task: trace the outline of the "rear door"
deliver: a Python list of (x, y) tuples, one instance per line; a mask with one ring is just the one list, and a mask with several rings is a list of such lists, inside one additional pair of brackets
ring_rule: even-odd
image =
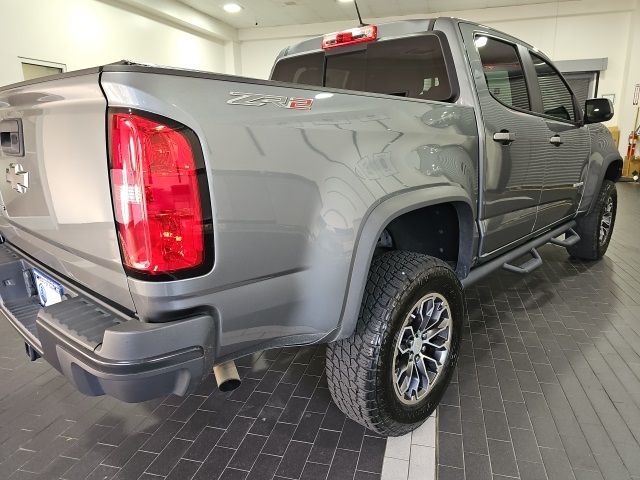
[(582, 194), (587, 173), (590, 150), (589, 134), (586, 126), (582, 126), (582, 113), (568, 84), (551, 63), (535, 52), (529, 52), (536, 78), (534, 96), (535, 110), (544, 117), (546, 129), (546, 141), (544, 145), (546, 164), (544, 180), (537, 220), (535, 226), (536, 230), (547, 227), (570, 217), (577, 212)]
[(491, 255), (523, 239), (532, 233), (535, 223), (539, 201), (543, 186), (546, 151), (541, 151), (547, 128), (543, 119), (532, 113), (531, 78), (526, 76), (523, 60), (526, 50), (513, 39), (477, 25), (462, 23), (460, 26), (468, 55), (480, 106), (484, 129), (485, 142), (484, 161), (481, 165), (480, 226), (483, 236), (480, 248), (481, 257)]

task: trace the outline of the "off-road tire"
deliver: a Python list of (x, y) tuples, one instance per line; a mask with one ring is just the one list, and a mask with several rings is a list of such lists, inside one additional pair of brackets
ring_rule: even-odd
[[(598, 260), (605, 254), (609, 245), (615, 224), (617, 205), (617, 192), (615, 183), (609, 180), (604, 180), (592, 211), (588, 214), (578, 219), (575, 230), (581, 238), (579, 242), (574, 245), (566, 248), (570, 255), (577, 258), (587, 260)], [(610, 197), (613, 202), (613, 214), (608, 236), (605, 242), (601, 244), (599, 236), (600, 234), (600, 227), (607, 203)]]
[[(406, 434), (421, 425), (435, 409), (448, 385), (458, 356), (464, 311), (464, 303), (462, 287), (456, 275), (448, 265), (439, 259), (411, 252), (401, 251), (390, 251), (373, 259), (355, 332), (351, 337), (331, 343), (327, 346), (326, 369), (328, 384), (334, 401), (341, 411), (353, 420), (378, 433), (387, 436), (396, 436)], [(425, 295), (432, 292), (442, 295), (448, 301), (451, 317), (451, 343), (448, 357), (435, 383), (425, 397), (415, 405), (404, 405), (395, 394), (393, 383), (393, 354), (398, 336), (404, 321), (411, 308)]]

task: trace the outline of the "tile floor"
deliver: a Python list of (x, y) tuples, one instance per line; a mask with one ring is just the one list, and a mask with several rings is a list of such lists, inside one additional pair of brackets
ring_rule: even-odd
[(468, 309), (462, 348), (455, 381), (448, 390), (439, 409), (438, 436), (438, 479), (503, 480), (519, 478), (523, 480), (627, 480), (640, 477), (640, 184), (618, 184), (619, 206), (615, 232), (606, 257), (598, 262), (584, 262), (570, 259), (564, 249), (550, 245), (539, 250), (546, 264), (526, 278), (506, 272), (497, 272), (466, 291)]
[(185, 398), (173, 396), (136, 405), (126, 404), (106, 397), (90, 398), (76, 392), (65, 379), (41, 361), (29, 363), (17, 336), (6, 322), (0, 322), (0, 479), (101, 479), (186, 480), (190, 479), (225, 480), (299, 479), (372, 480), (380, 478), (387, 441), (346, 418), (331, 402), (324, 374), (324, 347), (314, 347), (272, 350), (244, 358), (237, 363), (243, 382), (240, 388), (226, 395), (218, 391), (212, 376), (193, 394)]

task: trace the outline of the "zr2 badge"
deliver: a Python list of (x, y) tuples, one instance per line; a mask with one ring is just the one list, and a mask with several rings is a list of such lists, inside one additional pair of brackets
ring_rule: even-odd
[(239, 92), (230, 92), (230, 96), (234, 97), (227, 101), (227, 104), (260, 107), (270, 104), (282, 108), (302, 110), (311, 110), (313, 103), (313, 99), (271, 95), (267, 95)]

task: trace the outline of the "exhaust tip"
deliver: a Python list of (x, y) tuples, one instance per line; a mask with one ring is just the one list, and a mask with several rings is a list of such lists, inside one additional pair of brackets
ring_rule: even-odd
[(235, 390), (240, 386), (241, 382), (234, 360), (213, 367), (213, 371), (219, 390), (223, 392), (229, 392)]
[(229, 379), (220, 384), (219, 382), (218, 386), (219, 390), (223, 392), (228, 392), (232, 391), (236, 389), (240, 386), (241, 382), (239, 379)]

